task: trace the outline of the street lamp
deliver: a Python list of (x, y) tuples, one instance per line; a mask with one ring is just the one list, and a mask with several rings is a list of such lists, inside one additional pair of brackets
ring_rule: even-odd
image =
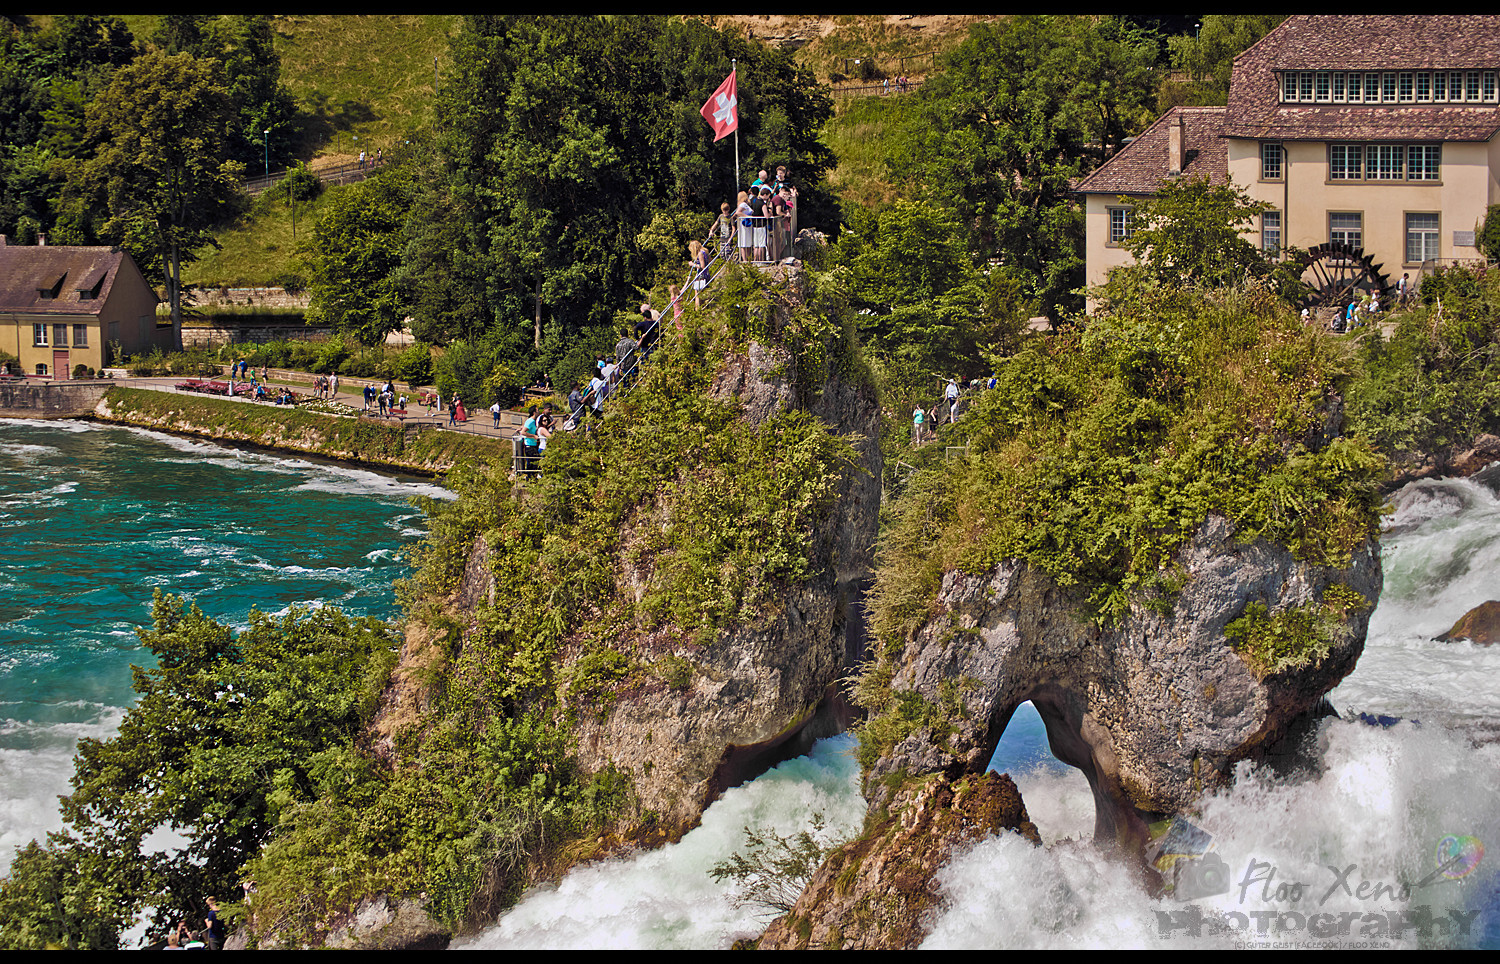
[(266, 135), (262, 142), (266, 145), (266, 182), (269, 183), (271, 179), (271, 128), (266, 127)]

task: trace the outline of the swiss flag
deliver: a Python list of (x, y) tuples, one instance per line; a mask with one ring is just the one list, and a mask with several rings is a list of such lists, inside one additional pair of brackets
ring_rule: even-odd
[(736, 131), (738, 124), (736, 92), (736, 73), (732, 72), (702, 107), (701, 113), (714, 129), (716, 141)]

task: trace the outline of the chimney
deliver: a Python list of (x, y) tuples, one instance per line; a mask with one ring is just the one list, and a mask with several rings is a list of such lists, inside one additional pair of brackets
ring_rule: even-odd
[(1173, 119), (1169, 126), (1168, 137), (1168, 155), (1169, 175), (1177, 175), (1182, 173), (1184, 162), (1184, 134), (1181, 114), (1179, 112)]

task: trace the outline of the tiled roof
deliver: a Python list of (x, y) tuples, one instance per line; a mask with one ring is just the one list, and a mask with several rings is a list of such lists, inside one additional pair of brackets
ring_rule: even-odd
[(1190, 178), (1207, 177), (1211, 184), (1220, 185), (1229, 183), (1226, 143), (1221, 136), (1225, 107), (1176, 107), (1166, 113), (1116, 155), (1074, 187), (1077, 193), (1131, 194), (1150, 195), (1156, 192), (1169, 173), (1169, 131), (1174, 118), (1181, 117), (1183, 122), (1184, 176)]
[(1500, 16), (1322, 16), (1292, 16), (1235, 59), (1223, 132), (1226, 136), (1261, 139), (1486, 141), (1500, 131), (1500, 105), (1405, 105), (1281, 104), (1276, 71), (1284, 69), (1410, 70), (1483, 68), (1500, 70)]
[[(128, 256), (119, 250), (108, 247), (60, 246), (26, 246), (0, 245), (0, 312), (17, 312), (72, 315), (97, 313), (108, 299), (121, 265)], [(96, 299), (81, 299), (78, 288), (98, 284), (101, 273), (103, 277)], [(60, 278), (61, 286), (56, 299), (42, 299), (38, 289), (55, 286)]]

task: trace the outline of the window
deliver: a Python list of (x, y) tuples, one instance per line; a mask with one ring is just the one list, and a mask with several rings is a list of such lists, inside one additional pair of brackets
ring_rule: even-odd
[(1415, 100), (1414, 79), (1412, 72), (1403, 72), (1398, 75), (1398, 100), (1402, 103), (1410, 103)]
[(1262, 213), (1262, 249), (1269, 256), (1273, 256), (1279, 252), (1281, 245), (1281, 236), (1282, 232), (1281, 213), (1277, 211), (1267, 211)]
[(1397, 101), (1397, 74), (1393, 72), (1387, 72), (1382, 75), (1382, 90), (1381, 101), (1387, 103), (1393, 103)]
[(43, 347), (48, 346), (47, 331), (47, 327), (45, 323), (37, 323), (33, 325), (34, 333), (34, 346)]
[(1281, 75), (1282, 87), (1282, 100), (1286, 102), (1293, 102), (1297, 100), (1297, 80), (1298, 74), (1293, 71), (1283, 71)]
[(59, 348), (64, 348), (68, 347), (68, 326), (65, 324), (55, 324), (53, 327), (54, 347)]
[(1362, 145), (1332, 144), (1329, 148), (1329, 180), (1363, 180), (1363, 149)]
[(1404, 164), (1406, 151), (1405, 145), (1383, 145), (1373, 145), (1367, 149), (1369, 160), (1368, 176), (1372, 179), (1385, 180), (1400, 180), (1405, 178)]
[(1380, 100), (1380, 75), (1376, 73), (1366, 73), (1364, 76), (1364, 103), (1378, 103)]
[(1409, 168), (1409, 180), (1440, 180), (1440, 165), (1441, 145), (1432, 144), (1430, 145), (1411, 145), (1408, 150)]
[(1466, 75), (1465, 100), (1468, 102), (1478, 102), (1481, 98), (1480, 94), (1481, 90), (1481, 76), (1479, 71), (1469, 71)]
[(1331, 98), (1330, 78), (1330, 74), (1325, 71), (1316, 72), (1315, 91), (1315, 101), (1323, 103), (1329, 102)]
[(1438, 258), (1438, 253), (1440, 226), (1440, 216), (1435, 213), (1423, 213), (1417, 214), (1407, 213), (1406, 218), (1406, 261), (1411, 264)]
[(1447, 98), (1446, 73), (1441, 72), (1437, 72), (1433, 74), (1433, 98), (1434, 102), (1445, 102)]
[(1463, 73), (1454, 71), (1449, 73), (1448, 78), (1449, 98), (1450, 102), (1461, 102), (1463, 99)]
[(1341, 72), (1337, 72), (1332, 75), (1332, 100), (1338, 103), (1342, 103), (1346, 101), (1346, 79), (1347, 75)]
[(1332, 182), (1347, 181), (1440, 181), (1441, 145), (1362, 144), (1330, 144), (1328, 150), (1329, 163), (1328, 180)]
[(1299, 99), (1305, 102), (1313, 101), (1314, 76), (1313, 72), (1309, 71), (1301, 71), (1299, 79)]
[(35, 375), (46, 377), (49, 373), (47, 363), (37, 363), (35, 370)]
[(81, 324), (77, 324), (73, 326), (73, 346), (81, 348), (88, 347), (88, 326)]
[(1352, 248), (1362, 248), (1362, 213), (1334, 213), (1330, 212), (1329, 217), (1329, 242), (1343, 243)]
[(1493, 103), (1500, 99), (1500, 91), (1497, 91), (1497, 76), (1495, 71), (1485, 71), (1482, 75), (1482, 87), (1483, 101)]
[(1283, 165), (1282, 146), (1278, 143), (1261, 143), (1262, 163), (1261, 180), (1280, 180), (1283, 175)]
[(1133, 209), (1121, 207), (1113, 207), (1109, 209), (1110, 221), (1110, 228), (1109, 243), (1113, 245), (1121, 244), (1133, 234)]
[(1427, 72), (1420, 72), (1415, 75), (1415, 98), (1418, 103), (1429, 103), (1432, 99), (1431, 74)]

